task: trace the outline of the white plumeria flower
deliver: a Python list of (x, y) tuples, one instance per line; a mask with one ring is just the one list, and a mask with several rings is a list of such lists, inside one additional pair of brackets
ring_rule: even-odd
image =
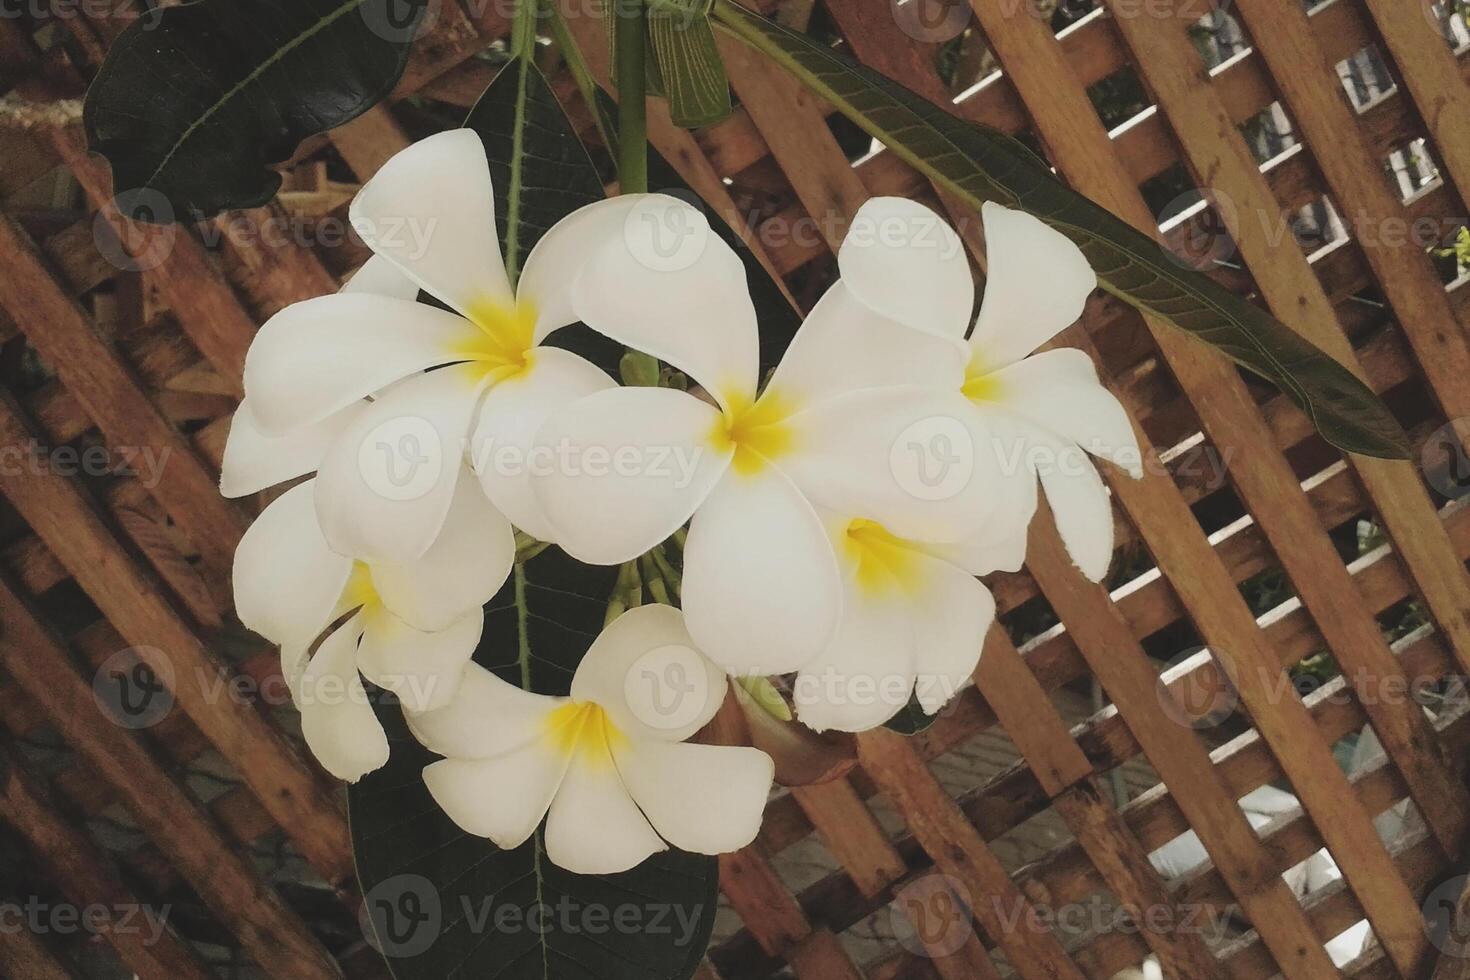
[(510, 850), (526, 842), (546, 818), (545, 845), (550, 861), (577, 874), (611, 874), (627, 870), (670, 846), (711, 855), (746, 847), (756, 837), (773, 778), (773, 760), (759, 749), (685, 743), (717, 712), (729, 686), (725, 675), (696, 650), (677, 609), (657, 604), (629, 610), (602, 632), (577, 668), (568, 698), (537, 695), (506, 683), (475, 664), (452, 702), (438, 711), (408, 717), (415, 736), (444, 759), (425, 768), (424, 779), (436, 801), (461, 828)]
[[(292, 305), (272, 318), (259, 333), (246, 359), (245, 386), (255, 422), (263, 434), (278, 436), (319, 424), (369, 395), (375, 399), (336, 435), (319, 471), (316, 502), (322, 528), (334, 551), (364, 559), (406, 563), (420, 557), (437, 538), (451, 505), (472, 431), (479, 449), (520, 451), (518, 464), (481, 467), (483, 489), (500, 512), (535, 538), (549, 537), (549, 529), (529, 489), (526, 451), (538, 422), (552, 407), (614, 385), (605, 373), (577, 355), (541, 344), (552, 331), (575, 321), (570, 299), (585, 254), (598, 242), (621, 232), (625, 215), (637, 205), (637, 198), (615, 198), (582, 208), (548, 230), (525, 259), (516, 289), (501, 256), (488, 161), (480, 138), (470, 130), (455, 130), (427, 138), (394, 156), (354, 199), (352, 224), (376, 254), (359, 275), (364, 287)], [(420, 287), (455, 312), (413, 301)]]
[(233, 577), (237, 615), (246, 626), (281, 646), (283, 674), (302, 717), (303, 732), (312, 751), (332, 775), (351, 783), (387, 762), (389, 747), (358, 674), (395, 693), (406, 710), (429, 711), (452, 699), (483, 632), (483, 608), (508, 576), (516, 552), (513, 534), (471, 478), (461, 482), (439, 538), (424, 555), (408, 563), (364, 562), (342, 556), (329, 547), (317, 521), (313, 479), (297, 485), (275, 500), (246, 531), (236, 552)]
[[(1099, 582), (1107, 572), (1113, 549), (1113, 521), (1109, 493), (1087, 452), (1109, 459), (1137, 479), (1143, 475), (1140, 447), (1125, 409), (1100, 382), (1093, 361), (1081, 350), (1062, 348), (1033, 353), (1079, 318), (1098, 281), (1077, 245), (1033, 216), (988, 202), (983, 208), (989, 273), (981, 307), (968, 341), (968, 362), (959, 386), (969, 406), (970, 425), (983, 425), (991, 435), (975, 465), (995, 470), (1001, 481), (990, 522), (952, 553), (961, 566), (976, 574), (1019, 569), (1024, 559), (1027, 528), (1037, 506), (1037, 478), (1045, 490), (1068, 553), (1088, 578)], [(941, 217), (920, 203), (898, 198), (876, 198), (865, 204), (838, 254), (842, 281), (862, 305), (930, 335), (964, 338), (975, 299), (974, 279), (957, 235)], [(953, 383), (936, 375), (934, 383)]]
[(977, 668), (986, 635), (995, 618), (995, 601), (985, 586), (954, 557), (954, 546), (897, 537), (876, 521), (823, 511), (843, 575), (844, 601), (841, 621), (825, 653), (802, 668), (792, 687), (799, 720), (814, 730), (868, 731), (885, 723), (916, 698), (925, 714), (934, 715), (961, 690)]
[[(424, 555), (409, 563), (355, 562), (329, 548), (316, 518), (314, 480), (305, 481), (275, 500), (248, 529), (237, 550), (233, 577), (237, 612), (243, 623), (282, 647), (283, 671), (310, 748), (332, 775), (351, 782), (386, 763), (389, 745), (368, 701), (358, 673), (395, 692), (406, 706), (425, 710), (444, 703), (452, 694), (478, 642), (483, 622), (482, 608), (508, 577), (516, 548), (511, 526), (468, 478), (461, 481), (438, 540)], [(222, 464), (221, 491), (227, 497), (243, 496), (315, 472), (330, 446), (371, 404), (361, 399), (316, 422), (275, 437), (262, 430), (248, 396), (233, 417)], [(415, 295), (384, 262), (375, 259), (366, 264), (342, 291), (347, 293)], [(335, 623), (338, 627), (322, 640), (323, 631)], [(356, 609), (349, 622), (336, 622)]]
[(959, 425), (958, 439), (972, 443), (985, 438), (979, 426), (953, 420), (971, 417), (961, 393), (965, 352), (960, 339), (919, 335), (862, 305), (846, 287), (833, 288), (809, 315), (764, 391), (758, 393), (759, 345), (756, 319), (742, 263), (696, 210), (676, 199), (653, 195), (627, 218), (622, 239), (604, 242), (589, 256), (573, 294), (576, 313), (589, 327), (686, 371), (718, 404), (668, 388), (620, 388), (599, 392), (549, 415), (535, 441), (563, 452), (568, 465), (534, 475), (532, 484), (557, 542), (573, 556), (593, 564), (618, 564), (652, 549), (693, 517), (685, 547), (682, 600), (690, 631), (700, 648), (733, 674), (780, 673), (799, 668), (826, 650), (842, 612), (842, 579), (829, 535), (812, 504), (876, 519), (899, 534), (953, 542), (973, 531), (984, 518), (985, 473), (963, 465), (940, 493), (929, 493), (921, 472), (930, 462), (911, 453), (910, 441), (926, 448), (931, 422)]

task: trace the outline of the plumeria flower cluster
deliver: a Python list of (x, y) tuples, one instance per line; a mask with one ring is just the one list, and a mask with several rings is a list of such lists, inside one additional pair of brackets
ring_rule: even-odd
[[(1032, 353), (1076, 320), (1097, 282), (1077, 248), (1031, 216), (986, 206), (990, 280), (971, 330), (976, 284), (957, 236), (932, 210), (902, 199), (874, 199), (860, 211), (838, 257), (840, 277), (805, 319), (777, 367), (763, 380), (757, 317), (741, 260), (691, 205), (667, 195), (627, 195), (582, 208), (546, 231), (518, 269), (502, 260), (487, 156), (477, 134), (461, 130), (431, 137), (393, 157), (352, 203), (352, 222), (375, 255), (340, 293), (287, 307), (261, 329), (246, 360), (245, 393), (227, 444), (221, 489), (235, 497), (310, 475), (271, 503), (241, 542), (234, 577), (241, 621), (278, 644), (309, 747), (334, 775), (353, 781), (387, 762), (388, 745), (361, 678), (396, 694), (416, 737), (443, 758), (423, 773), (429, 791), (460, 828), (511, 848), (543, 825), (549, 858), (575, 872), (623, 871), (669, 845), (708, 854), (740, 848), (754, 839), (772, 779), (771, 760), (758, 750), (689, 743), (724, 701), (728, 677), (790, 674), (798, 718), (811, 728), (858, 732), (881, 725), (912, 701), (935, 714), (973, 675), (996, 605), (978, 576), (1020, 567), (1040, 483), (1070, 554), (1092, 580), (1105, 575), (1114, 543), (1109, 495), (1088, 452), (1142, 474), (1133, 426), (1083, 353), (1065, 348)], [(526, 692), (473, 663), (486, 604), (507, 580), (516, 557), (515, 529), (593, 565), (634, 562), (685, 529), (679, 608), (638, 606), (613, 619), (580, 663), (567, 698)], [(684, 373), (692, 387), (622, 387), (594, 364), (546, 340), (575, 321)], [(635, 683), (658, 666), (698, 680), (674, 723)], [(430, 231), (410, 242), (392, 232), (410, 217)]]

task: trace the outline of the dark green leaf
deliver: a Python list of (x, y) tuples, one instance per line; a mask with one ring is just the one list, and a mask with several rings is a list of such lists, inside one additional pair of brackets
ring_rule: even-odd
[(1237, 363), (1274, 383), (1305, 411), (1326, 439), (1346, 451), (1387, 458), (1407, 458), (1407, 441), (1401, 427), (1374, 393), (1350, 372), (1266, 312), (1197, 271), (1186, 268), (1155, 241), (1056, 180), (1047, 167), (1018, 141), (998, 131), (960, 120), (883, 75), (841, 57), (819, 43), (724, 0), (718, 0), (714, 15), (736, 36), (774, 59), (911, 165), (977, 207), (988, 200), (1030, 212), (1070, 238), (1086, 254), (1106, 290), (1143, 311), (1154, 314), (1217, 348)]
[(204, 218), (226, 209), (262, 206), (276, 193), (281, 177), (268, 167), (289, 158), (303, 138), (347, 123), (386, 96), (401, 76), (428, 0), (203, 0), (195, 3), (152, 10), (127, 29), (112, 46), (87, 96), (84, 119), (90, 147), (111, 161), (120, 207), (137, 218), (154, 221)]
[(729, 86), (709, 16), (710, 0), (660, 0), (650, 5), (648, 19), (651, 60), (657, 64), (662, 94), (667, 98), (673, 123), (691, 129), (715, 123), (727, 117), (732, 110)]
[(887, 729), (906, 736), (916, 735), (930, 728), (939, 718), (938, 714), (930, 715), (925, 712), (916, 697), (911, 697), (910, 702), (883, 726)]

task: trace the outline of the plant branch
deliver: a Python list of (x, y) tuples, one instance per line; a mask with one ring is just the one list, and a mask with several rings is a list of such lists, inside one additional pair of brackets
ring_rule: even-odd
[(645, 0), (616, 0), (611, 11), (616, 18), (615, 78), (619, 94), (619, 178), (622, 193), (646, 193), (648, 189), (648, 161), (646, 123), (646, 18)]

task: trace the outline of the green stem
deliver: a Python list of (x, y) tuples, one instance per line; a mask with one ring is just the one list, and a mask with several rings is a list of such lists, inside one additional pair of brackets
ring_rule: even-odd
[(534, 59), (536, 44), (539, 0), (519, 0), (514, 17), (510, 45), (513, 56), (530, 60)]
[(645, 0), (616, 0), (611, 10), (618, 19), (616, 27), (615, 78), (619, 94), (619, 177), (622, 194), (646, 193), (648, 189), (648, 161), (646, 123), (646, 19)]
[(551, 35), (562, 55), (583, 99), (592, 115), (598, 132), (610, 153), (617, 154), (617, 144), (611, 119), (604, 119), (603, 104), (598, 97), (597, 85), (586, 58), (569, 29), (555, 0), (541, 0), (549, 23)]

